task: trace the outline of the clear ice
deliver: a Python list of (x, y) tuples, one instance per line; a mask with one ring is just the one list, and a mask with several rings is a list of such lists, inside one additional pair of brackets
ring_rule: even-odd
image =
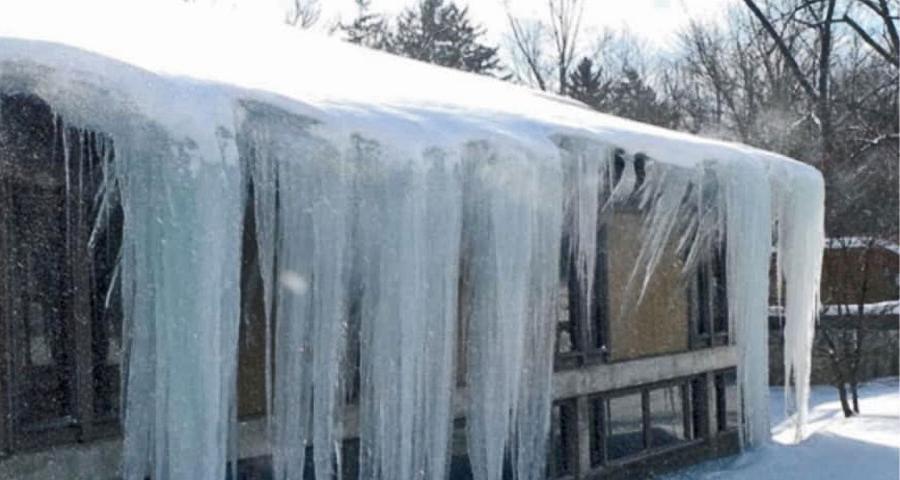
[[(470, 461), (477, 480), (499, 480), (508, 464), (519, 479), (542, 479), (549, 432), (555, 328), (561, 257), (574, 259), (583, 312), (590, 311), (591, 270), (598, 257), (597, 236), (612, 202), (634, 194), (646, 212), (635, 269), (626, 281), (635, 303), (653, 292), (645, 288), (667, 245), (674, 240), (685, 257), (686, 278), (715, 245), (727, 252), (729, 317), (739, 350), (745, 446), (767, 441), (767, 307), (770, 258), (774, 250), (786, 291), (785, 359), (800, 436), (805, 418), (822, 249), (824, 190), (819, 172), (786, 158), (741, 146), (708, 141), (596, 114), (564, 100), (279, 29), (253, 28), (220, 18), (205, 39), (195, 39), (196, 24), (209, 21), (202, 13), (144, 6), (140, 15), (103, 1), (99, 11), (124, 18), (166, 19), (167, 35), (159, 36), (153, 21), (121, 23), (92, 21), (84, 6), (53, 6), (59, 21), (47, 18), (39, 0), (27, 8), (0, 7), (1, 18), (19, 18), (0, 26), (0, 92), (22, 88), (45, 99), (68, 124), (105, 132), (117, 148), (107, 167), (104, 201), (119, 202), (125, 215), (119, 270), (127, 332), (123, 474), (126, 479), (221, 479), (236, 455), (236, 391), (242, 230), (248, 205), (255, 221), (266, 316), (268, 433), (276, 479), (301, 479), (308, 453), (319, 476), (341, 475), (342, 438), (358, 431), (360, 476), (367, 479), (446, 479), (453, 419), (464, 414)], [(291, 62), (261, 52), (289, 41), (308, 43)], [(71, 25), (94, 25), (90, 35)], [(352, 81), (361, 67), (370, 78)]]

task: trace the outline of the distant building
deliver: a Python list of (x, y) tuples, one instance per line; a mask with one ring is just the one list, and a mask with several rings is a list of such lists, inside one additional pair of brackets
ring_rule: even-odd
[[(862, 327), (865, 331), (864, 345), (868, 352), (863, 357), (860, 369), (860, 380), (897, 375), (900, 367), (898, 332), (900, 325), (900, 247), (896, 242), (872, 237), (837, 237), (827, 239), (824, 253), (821, 292), (822, 308), (820, 312), (819, 329), (828, 328), (840, 333)], [(782, 326), (781, 309), (774, 306), (771, 310), (770, 359), (770, 383), (780, 386), (784, 381), (781, 332)], [(833, 381), (833, 374), (827, 352), (831, 347), (820, 330), (816, 336), (813, 358), (812, 383), (829, 384)]]

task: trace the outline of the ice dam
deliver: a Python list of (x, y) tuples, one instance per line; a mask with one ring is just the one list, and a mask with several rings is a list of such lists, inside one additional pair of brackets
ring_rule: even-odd
[[(125, 318), (124, 429), (123, 476), (128, 479), (223, 479), (237, 448), (236, 379), (240, 304), (241, 244), (245, 216), (252, 214), (265, 302), (267, 435), (276, 479), (300, 479), (309, 454), (320, 479), (340, 474), (340, 442), (350, 422), (360, 438), (359, 476), (366, 479), (445, 479), (453, 417), (465, 415), (471, 471), (477, 480), (499, 480), (507, 467), (521, 480), (544, 478), (550, 416), (555, 324), (561, 258), (574, 258), (583, 310), (591, 311), (592, 271), (598, 256), (597, 233), (609, 204), (629, 196), (645, 214), (634, 269), (618, 281), (629, 291), (629, 309), (656, 294), (646, 286), (667, 245), (677, 244), (685, 276), (713, 250), (726, 252), (728, 317), (739, 351), (738, 376), (743, 408), (742, 440), (747, 447), (768, 441), (767, 320), (771, 257), (777, 257), (777, 280), (784, 283), (785, 351), (799, 439), (805, 419), (822, 250), (824, 191), (822, 175), (814, 168), (769, 152), (669, 131), (597, 113), (575, 102), (494, 80), (431, 66), (278, 26), (261, 26), (222, 12), (174, 4), (34, 1), (0, 4), (0, 94), (32, 94), (49, 103), (60, 125), (105, 132), (109, 143), (103, 162), (95, 231), (103, 230), (105, 212), (117, 205), (123, 212), (122, 244), (117, 267)], [(66, 189), (78, 190), (82, 183), (66, 174)], [(357, 403), (352, 416), (344, 415), (350, 396)]]

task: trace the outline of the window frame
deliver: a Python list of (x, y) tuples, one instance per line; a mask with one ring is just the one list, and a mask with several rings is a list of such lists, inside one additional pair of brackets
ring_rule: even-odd
[[(689, 320), (690, 318), (689, 346), (691, 350), (730, 345), (732, 337), (730, 331), (727, 295), (728, 282), (727, 278), (726, 249), (724, 242), (715, 247), (710, 259), (700, 261), (695, 275), (688, 290)], [(700, 329), (705, 328), (705, 333)]]
[[(560, 419), (565, 415), (572, 422), (567, 429), (563, 430), (563, 425), (559, 426), (561, 436), (566, 447), (561, 451), (557, 451), (553, 434), (554, 428), (552, 411), (551, 418), (550, 458), (548, 460), (548, 478), (555, 479), (575, 479), (578, 475), (579, 452), (578, 429), (580, 422), (578, 415), (578, 401), (577, 397), (553, 400), (551, 409), (560, 408)], [(568, 468), (563, 471), (559, 470), (560, 459), (565, 457), (568, 463)]]
[(742, 402), (737, 385), (738, 385), (737, 371), (737, 367), (730, 367), (712, 372), (713, 377), (715, 418), (715, 429), (712, 429), (716, 435), (737, 431), (744, 422), (743, 413), (743, 408), (739, 405), (734, 406), (734, 410), (738, 418), (738, 424), (733, 424), (728, 421), (728, 416), (727, 387), (726, 376), (733, 375), (735, 388), (738, 393), (735, 401)]
[[(697, 437), (694, 419), (698, 414), (701, 418), (708, 416), (708, 409), (697, 413), (695, 404), (707, 405), (705, 396), (700, 400), (694, 400), (693, 382), (706, 382), (706, 373), (664, 380), (586, 396), (589, 407), (589, 431), (590, 471), (601, 471), (611, 468), (617, 468), (644, 460), (662, 453), (700, 444), (707, 441), (710, 435), (704, 430), (700, 430), (705, 434)], [(642, 447), (638, 452), (611, 460), (608, 455), (609, 440), (606, 431), (606, 422), (608, 422), (609, 400), (636, 394), (641, 395), (642, 429)], [(670, 387), (678, 387), (680, 391), (681, 413), (685, 439), (677, 442), (654, 447), (652, 439), (652, 415), (649, 398), (651, 391)], [(599, 413), (601, 417), (599, 421), (595, 416)], [(597, 449), (593, 443), (597, 441)], [(597, 401), (600, 407), (598, 412)], [(702, 396), (705, 392), (699, 392)]]
[[(601, 221), (596, 234), (597, 252), (593, 273), (591, 310), (588, 316), (582, 314), (579, 281), (574, 257), (566, 252), (566, 240), (562, 241), (563, 255), (562, 261), (566, 262), (565, 279), (567, 286), (569, 323), (571, 327), (572, 350), (562, 353), (555, 348), (554, 357), (554, 370), (576, 369), (588, 365), (608, 362), (609, 348), (607, 265), (607, 228)], [(554, 328), (556, 337), (555, 347), (558, 347), (560, 321), (556, 320)]]
[[(50, 185), (34, 194), (51, 197), (67, 210), (67, 218), (60, 223), (65, 250), (60, 263), (52, 266), (61, 272), (64, 291), (60, 292), (62, 341), (66, 362), (58, 367), (64, 370), (70, 384), (66, 399), (71, 404), (68, 414), (45, 421), (26, 424), (19, 408), (20, 396), (34, 374), (29, 366), (30, 342), (26, 315), (23, 308), (24, 292), (31, 287), (12, 280), (22, 243), (10, 233), (16, 230), (16, 215), (6, 215), (0, 218), (0, 252), (7, 261), (0, 262), (0, 370), (0, 459), (20, 452), (47, 450), (57, 445), (92, 441), (121, 435), (121, 404), (111, 416), (97, 414), (97, 400), (98, 385), (95, 361), (95, 322), (102, 319), (94, 307), (97, 286), (95, 257), (89, 242), (92, 232), (95, 207), (88, 196), (69, 195), (62, 187)], [(112, 141), (102, 133), (65, 125), (61, 118), (53, 114), (49, 119), (23, 117), (24, 126), (47, 136), (50, 166), (63, 159), (62, 148), (67, 147), (69, 173), (91, 191), (99, 187), (102, 177), (97, 167), (107, 153), (113, 156)], [(0, 95), (0, 110), (27, 108), (34, 112), (50, 112), (50, 106), (40, 97), (30, 94)], [(28, 188), (28, 182), (17, 182), (11, 174), (0, 174), (0, 210), (9, 212), (16, 208), (16, 188)], [(34, 201), (34, 195), (21, 196), (19, 201)], [(17, 152), (13, 151), (10, 158), (15, 159)]]

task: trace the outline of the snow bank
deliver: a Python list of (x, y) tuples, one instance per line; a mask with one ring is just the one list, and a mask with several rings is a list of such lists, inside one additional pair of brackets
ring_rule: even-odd
[[(508, 454), (520, 478), (542, 478), (548, 428), (560, 243), (565, 233), (578, 270), (589, 271), (596, 260), (596, 231), (611, 203), (634, 196), (646, 214), (640, 254), (628, 284), (641, 297), (669, 239), (677, 240), (686, 257), (687, 276), (713, 247), (727, 250), (729, 312), (740, 350), (747, 444), (761, 444), (767, 432), (765, 388), (767, 271), (772, 227), (777, 226), (779, 266), (788, 286), (786, 360), (795, 381), (800, 424), (805, 416), (810, 351), (822, 248), (823, 182), (817, 170), (780, 156), (739, 145), (711, 141), (598, 114), (574, 102), (492, 80), (385, 55), (286, 28), (253, 25), (222, 13), (185, 5), (142, 2), (36, 2), (0, 4), (0, 45), (0, 93), (31, 93), (45, 99), (68, 124), (102, 131), (116, 142), (107, 190), (120, 196), (125, 218), (121, 272), (130, 331), (125, 426), (125, 478), (222, 478), (226, 458), (233, 454), (241, 227), (246, 204), (253, 202), (269, 330), (274, 329), (275, 344), (268, 348), (278, 368), (267, 373), (274, 466), (278, 478), (298, 478), (310, 445), (316, 470), (327, 474), (340, 463), (341, 414), (348, 330), (359, 332), (361, 470), (366, 478), (443, 478), (446, 472), (458, 331), (465, 327), (470, 456), (477, 479), (499, 479)], [(591, 292), (589, 276), (582, 275), (579, 290)], [(646, 179), (638, 180), (636, 164), (645, 163)]]
[(900, 395), (896, 378), (886, 378), (860, 385), (860, 415), (849, 418), (843, 417), (836, 390), (829, 386), (813, 386), (810, 398), (811, 407), (807, 427), (808, 439), (801, 444), (795, 444), (794, 422), (784, 416), (784, 391), (780, 388), (772, 388), (769, 397), (773, 428), (773, 442), (740, 457), (711, 461), (662, 478), (668, 480), (697, 480), (716, 479), (753, 480), (763, 478), (787, 478), (801, 480), (844, 480), (850, 478), (863, 478), (877, 480), (893, 480), (900, 477)]

